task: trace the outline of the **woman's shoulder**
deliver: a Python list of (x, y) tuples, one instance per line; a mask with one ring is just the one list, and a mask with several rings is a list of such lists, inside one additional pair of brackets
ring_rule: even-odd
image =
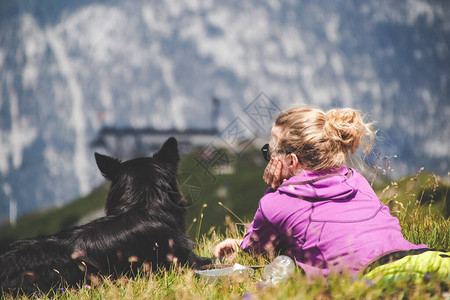
[(274, 190), (270, 188), (269, 188), (260, 200), (259, 203), (259, 207), (267, 207), (267, 206), (278, 202), (283, 200), (286, 196), (282, 194), (280, 194), (278, 190)]
[(260, 199), (259, 204), (259, 210), (267, 219), (272, 220), (279, 217), (292, 214), (293, 211), (297, 210), (302, 209), (303, 206), (307, 207), (311, 206), (306, 203), (307, 202), (302, 201), (294, 195), (280, 191), (280, 189), (272, 190), (268, 192)]

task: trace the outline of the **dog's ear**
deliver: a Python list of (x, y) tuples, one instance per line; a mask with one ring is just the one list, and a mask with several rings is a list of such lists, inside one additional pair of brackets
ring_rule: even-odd
[(95, 152), (95, 157), (97, 165), (103, 176), (110, 181), (114, 179), (118, 173), (118, 172), (120, 168), (121, 162), (117, 159), (104, 155)]
[(179, 163), (180, 159), (177, 140), (173, 137), (170, 137), (163, 145), (159, 151), (155, 154), (152, 157), (162, 162), (166, 162), (176, 164), (176, 165)]

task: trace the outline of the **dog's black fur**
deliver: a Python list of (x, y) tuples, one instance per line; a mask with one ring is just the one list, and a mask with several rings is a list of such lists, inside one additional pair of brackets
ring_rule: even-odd
[(19, 241), (10, 245), (0, 255), (0, 282), (3, 293), (24, 293), (29, 294), (39, 290), (45, 292), (51, 290), (56, 291), (69, 286), (76, 287), (87, 283), (98, 274), (114, 277), (124, 275), (132, 276), (137, 273), (137, 268), (156, 270), (160, 268), (167, 268), (175, 262), (183, 266), (194, 267), (209, 263), (210, 259), (197, 257), (193, 251), (193, 243), (185, 233), (185, 209), (176, 178), (180, 158), (176, 138), (170, 138), (165, 142), (160, 151), (151, 157), (139, 158), (123, 162), (116, 159), (96, 153), (95, 156), (97, 164), (104, 177), (111, 181), (110, 190), (105, 203), (106, 216), (85, 225), (64, 230), (54, 235)]

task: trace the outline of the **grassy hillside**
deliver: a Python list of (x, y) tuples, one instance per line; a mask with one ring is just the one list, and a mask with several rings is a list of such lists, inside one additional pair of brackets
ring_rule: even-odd
[(385, 186), (379, 186), (378, 190), (378, 194), (381, 200), (389, 205), (394, 211), (400, 209), (408, 208), (408, 212), (410, 213), (419, 206), (429, 211), (438, 214), (442, 214), (445, 218), (450, 218), (450, 203), (449, 184), (444, 182), (442, 179), (434, 174), (423, 173), (423, 170), (419, 170), (418, 174), (400, 179)]
[(72, 226), (81, 220), (83, 217), (99, 210), (103, 207), (107, 192), (107, 186), (105, 185), (99, 187), (86, 196), (76, 200), (62, 207), (41, 211), (34, 212), (19, 219), (15, 227), (12, 227), (8, 225), (0, 228), (0, 240), (3, 244), (8, 241), (53, 233), (67, 227)]

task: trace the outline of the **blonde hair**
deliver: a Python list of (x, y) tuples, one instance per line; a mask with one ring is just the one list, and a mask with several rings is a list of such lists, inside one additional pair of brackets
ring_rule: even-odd
[(316, 108), (308, 107), (296, 107), (281, 113), (275, 120), (275, 126), (281, 127), (282, 131), (282, 135), (277, 145), (278, 149), (295, 153), (305, 169), (316, 171), (323, 171), (340, 167), (344, 165), (349, 155), (355, 153), (359, 146), (364, 146), (365, 153), (369, 153), (374, 142), (375, 132), (372, 128), (373, 123), (366, 123), (361, 113), (356, 110), (350, 108), (332, 109), (326, 112)]

